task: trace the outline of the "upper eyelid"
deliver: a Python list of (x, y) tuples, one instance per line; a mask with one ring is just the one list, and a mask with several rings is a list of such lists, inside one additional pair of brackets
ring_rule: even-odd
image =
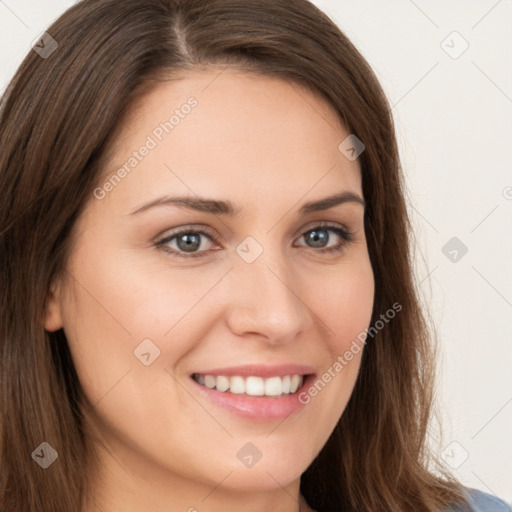
[[(188, 232), (186, 231), (195, 232), (204, 231), (209, 234), (215, 234), (213, 228), (200, 224), (186, 224), (182, 226), (178, 226), (165, 231), (162, 235), (158, 235), (158, 238), (166, 238), (167, 236), (174, 236), (182, 232)], [(296, 230), (294, 234), (303, 234), (317, 227), (337, 227), (346, 231), (350, 231), (346, 224), (338, 221), (324, 221), (320, 220), (318, 221), (312, 221), (304, 226)], [(168, 235), (164, 233), (169, 233)]]
[(157, 244), (174, 239), (177, 236), (183, 233), (188, 233), (188, 232), (204, 234), (212, 238), (213, 241), (216, 241), (219, 237), (211, 229), (204, 226), (185, 225), (185, 226), (178, 227), (170, 233), (164, 234), (157, 237), (156, 242)]
[(353, 233), (344, 223), (331, 221), (312, 221), (312, 224), (307, 224), (298, 231), (298, 235), (302, 235), (308, 232), (317, 227), (326, 228), (331, 227), (341, 229), (348, 233)]

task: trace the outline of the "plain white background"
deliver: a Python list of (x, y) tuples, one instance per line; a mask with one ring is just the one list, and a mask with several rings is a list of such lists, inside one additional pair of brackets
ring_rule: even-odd
[[(508, 0), (388, 0), (314, 0), (341, 28), (370, 63), (388, 96), (395, 119), (402, 161), (409, 191), (409, 208), (414, 223), (418, 247), (416, 275), (425, 303), (435, 322), (441, 347), (439, 366), (438, 389), (443, 435), (439, 439), (433, 430), (432, 442), (439, 445), (439, 452), (465, 485), (495, 494), (512, 504), (512, 349), (510, 344), (512, 328), (512, 107), (512, 1)], [(36, 38), (48, 25), (74, 2), (62, 0), (0, 0), (0, 94)]]

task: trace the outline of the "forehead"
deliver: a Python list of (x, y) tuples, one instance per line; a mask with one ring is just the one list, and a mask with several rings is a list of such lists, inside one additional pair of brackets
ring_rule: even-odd
[(110, 158), (104, 174), (104, 181), (123, 167), (122, 179), (109, 194), (110, 198), (129, 208), (140, 202), (140, 198), (168, 192), (189, 193), (205, 196), (233, 196), (236, 203), (236, 196), (247, 199), (298, 200), (310, 191), (315, 195), (343, 190), (360, 191), (360, 170), (358, 161), (349, 161), (337, 148), (349, 134), (330, 105), (317, 95), (294, 83), (277, 78), (225, 69), (189, 72), (159, 85), (135, 104), (121, 123), (119, 133), (111, 148)]

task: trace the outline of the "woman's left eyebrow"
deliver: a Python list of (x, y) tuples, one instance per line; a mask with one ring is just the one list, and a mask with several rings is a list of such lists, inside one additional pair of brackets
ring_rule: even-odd
[(357, 194), (349, 191), (346, 191), (321, 199), (305, 203), (298, 212), (302, 215), (313, 212), (325, 210), (344, 203), (351, 202), (360, 203), (364, 208), (366, 204), (363, 198)]
[[(136, 215), (153, 208), (164, 206), (176, 206), (203, 212), (230, 216), (235, 217), (240, 215), (242, 208), (240, 207), (235, 208), (231, 202), (226, 200), (219, 200), (195, 196), (162, 196), (133, 210), (129, 215)], [(320, 199), (304, 203), (299, 210), (299, 215), (304, 215), (312, 212), (323, 211), (343, 203), (352, 202), (358, 203), (365, 207), (365, 202), (363, 198), (357, 194), (349, 191), (345, 191), (340, 193)]]

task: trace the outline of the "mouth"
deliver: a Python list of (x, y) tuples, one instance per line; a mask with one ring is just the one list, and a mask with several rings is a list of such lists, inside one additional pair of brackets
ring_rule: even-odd
[(281, 376), (277, 376), (264, 377), (253, 375), (246, 376), (236, 375), (231, 376), (194, 373), (191, 378), (203, 387), (223, 393), (253, 397), (268, 397), (277, 398), (283, 396), (295, 395), (301, 389), (308, 374), (292, 374)]
[(283, 363), (271, 365), (249, 364), (234, 367), (210, 368), (190, 374), (194, 392), (201, 398), (227, 413), (257, 421), (269, 422), (283, 419), (293, 414), (300, 414), (304, 409), (306, 402), (300, 399), (302, 391), (312, 384), (316, 375), (314, 367), (305, 365)]

